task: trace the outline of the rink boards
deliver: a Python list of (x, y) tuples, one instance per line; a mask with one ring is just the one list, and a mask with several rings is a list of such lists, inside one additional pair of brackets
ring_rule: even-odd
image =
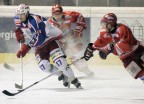
[[(104, 60), (100, 59), (100, 58), (96, 52), (95, 56), (90, 59), (87, 63), (90, 65), (94, 66), (97, 65), (95, 66), (100, 65), (104, 65), (102, 66), (109, 65), (122, 65), (122, 63), (118, 57), (113, 55), (109, 55), (107, 58), (107, 60)], [(18, 64), (20, 63), (20, 59), (16, 57), (16, 53), (0, 53), (0, 64), (7, 63)], [(30, 53), (26, 55), (23, 59), (23, 63), (25, 63), (29, 61), (30, 60), (31, 60), (29, 64), (37, 64), (34, 54)], [(71, 62), (68, 58), (67, 60), (70, 65), (71, 63)], [(52, 64), (52, 61), (51, 62)]]

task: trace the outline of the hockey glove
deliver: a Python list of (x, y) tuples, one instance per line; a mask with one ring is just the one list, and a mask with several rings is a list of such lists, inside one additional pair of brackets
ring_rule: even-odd
[(19, 28), (18, 27), (15, 31), (16, 39), (19, 43), (24, 43), (25, 41), (25, 40), (22, 30)]
[(23, 58), (30, 49), (30, 46), (26, 45), (27, 44), (22, 44), (21, 50), (20, 48), (17, 53), (17, 57), (20, 58), (22, 56)]
[(99, 55), (102, 59), (106, 59), (108, 54), (109, 54), (113, 51), (114, 47), (114, 45), (110, 43), (110, 44), (107, 45), (99, 50)]
[(93, 53), (94, 49), (92, 49), (92, 47), (93, 43), (89, 43), (84, 53), (84, 58), (87, 62), (92, 56), (93, 58)]

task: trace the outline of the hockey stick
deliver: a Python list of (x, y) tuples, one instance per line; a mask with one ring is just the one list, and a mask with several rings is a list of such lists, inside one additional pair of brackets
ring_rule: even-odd
[[(39, 83), (53, 75), (61, 71), (59, 70), (55, 72), (53, 72), (53, 73), (49, 75), (34, 83), (21, 90), (17, 91), (19, 92), (13, 93), (12, 93), (6, 90), (4, 90), (1, 92), (8, 96), (14, 96), (22, 92), (35, 85)], [(82, 58), (78, 59), (72, 63), (68, 65), (71, 65), (76, 62), (84, 58), (85, 57), (80, 57)]]
[[(20, 85), (19, 85), (15, 83), (15, 88), (22, 89), (23, 88), (23, 66), (21, 64), (22, 76), (22, 84)], [(80, 60), (84, 58), (85, 57), (81, 57), (81, 58), (74, 61), (70, 64), (68, 65), (71, 65)], [(22, 61), (21, 62), (22, 64)]]
[(14, 71), (15, 69), (15, 68), (11, 66), (6, 63), (5, 62), (3, 66), (5, 66), (3, 67), (9, 70)]
[(23, 89), (18, 91), (19, 92), (13, 93), (12, 93), (6, 90), (4, 90), (1, 92), (8, 96), (14, 96), (24, 91), (37, 84), (48, 78), (57, 73), (61, 71), (57, 71), (55, 72), (54, 72), (51, 74), (47, 76), (36, 82), (30, 85)]
[[(21, 66), (14, 67), (6, 63), (4, 63), (4, 67), (9, 70), (13, 71), (20, 67)], [(31, 62), (35, 59), (35, 57), (31, 59), (24, 63), (22, 64), (25, 65), (26, 65)]]
[[(21, 66), (13, 67), (6, 63), (4, 63), (4, 67), (9, 70), (14, 71), (12, 70), (17, 70), (15, 69), (20, 67)], [(35, 57), (30, 60), (24, 63), (23, 65), (26, 65), (35, 59)], [(69, 65), (73, 64), (78, 61), (84, 58), (85, 57), (81, 57), (81, 58), (74, 61), (70, 64)], [(21, 89), (22, 89), (22, 85), (15, 84), (15, 87)]]
[[(23, 65), (22, 54), (20, 57), (20, 62), (21, 74), (21, 85), (15, 83), (15, 87), (19, 89), (22, 89), (23, 87)], [(22, 45), (21, 41), (20, 44), (20, 50), (22, 46)]]
[(74, 61), (70, 64), (68, 65), (71, 65), (75, 63), (84, 58), (84, 56)]
[[(4, 67), (7, 69), (12, 71), (16, 69), (15, 68), (11, 66), (6, 63), (4, 63)], [(18, 68), (23, 65), (25, 65), (32, 61), (34, 58), (30, 60), (23, 64), (23, 62), (20, 66), (16, 67)], [(26, 33), (24, 32), (28, 30), (22, 29), (23, 33)], [(33, 39), (29, 36), (26, 36), (30, 39)], [(22, 44), (20, 40), (20, 49)], [(21, 61), (22, 63), (22, 58), (20, 59)]]
[[(18, 68), (22, 65), (18, 66), (15, 68), (16, 67), (13, 67), (6, 63), (4, 63), (4, 67), (9, 70), (13, 71), (16, 70), (17, 67)], [(22, 89), (23, 83), (23, 69), (21, 69), (22, 73), (22, 85), (19, 85), (15, 83), (15, 87), (19, 89)], [(28, 61), (23, 64), (24, 65), (28, 64), (30, 62), (36, 58), (32, 58), (32, 59)]]

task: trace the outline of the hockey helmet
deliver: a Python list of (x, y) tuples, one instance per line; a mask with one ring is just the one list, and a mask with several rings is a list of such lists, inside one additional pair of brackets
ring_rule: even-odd
[(109, 13), (105, 15), (104, 16), (101, 20), (101, 23), (107, 23), (111, 25), (112, 27), (116, 26), (117, 22), (117, 16), (113, 13)]
[(61, 14), (63, 12), (63, 8), (59, 5), (55, 5), (51, 8), (53, 9), (51, 10), (53, 14)]
[(25, 13), (25, 14), (29, 12), (30, 10), (29, 6), (26, 4), (20, 4), (16, 10), (16, 13), (17, 15)]

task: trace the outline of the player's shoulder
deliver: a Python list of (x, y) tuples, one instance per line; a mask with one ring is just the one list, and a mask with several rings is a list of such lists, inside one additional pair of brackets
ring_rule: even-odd
[[(116, 28), (116, 32), (121, 33), (123, 31), (130, 30), (129, 27), (124, 24), (120, 23), (118, 23)], [(108, 34), (108, 33), (105, 28), (102, 27), (100, 30), (100, 35)]]
[(35, 21), (36, 21), (36, 16), (38, 15), (33, 14), (29, 14), (28, 19), (30, 22)]
[(76, 13), (80, 13), (76, 11), (65, 11), (63, 13), (67, 14)]
[(130, 28), (124, 24), (120, 23), (118, 23), (117, 28), (121, 30), (121, 29), (125, 29)]
[(79, 12), (73, 11), (65, 11), (64, 10), (63, 15), (68, 16), (72, 16), (80, 14)]
[(118, 33), (122, 33), (127, 31), (131, 32), (131, 29), (127, 26), (125, 24), (119, 23), (117, 26), (116, 32), (117, 30)]
[(29, 21), (31, 22), (35, 22), (39, 23), (43, 21), (47, 21), (46, 18), (43, 17), (39, 15), (34, 14), (30, 14), (29, 17)]

